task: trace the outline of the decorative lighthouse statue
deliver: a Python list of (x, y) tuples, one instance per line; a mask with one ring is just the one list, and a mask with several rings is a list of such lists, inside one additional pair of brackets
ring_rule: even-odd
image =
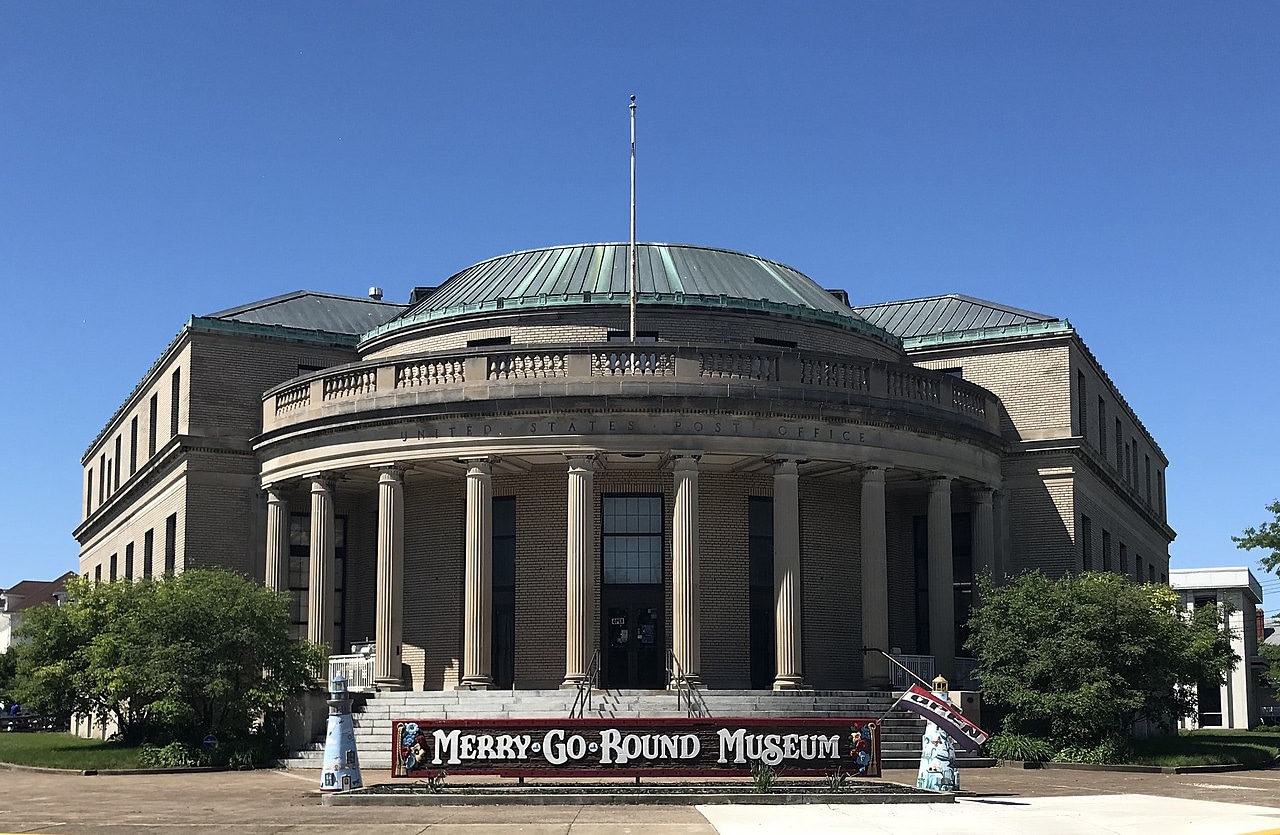
[(344, 791), (363, 787), (354, 733), (351, 705), (345, 677), (340, 671), (331, 681), (327, 730), (322, 763), (321, 792)]

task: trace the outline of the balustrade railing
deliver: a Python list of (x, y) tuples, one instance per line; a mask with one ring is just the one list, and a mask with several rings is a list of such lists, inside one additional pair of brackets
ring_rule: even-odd
[(895, 663), (890, 666), (890, 681), (893, 690), (904, 690), (922, 681), (930, 684), (936, 676), (935, 660), (932, 655), (923, 655), (894, 654), (886, 656)]
[(426, 388), (492, 382), (617, 379), (621, 384), (630, 378), (665, 378), (674, 382), (733, 381), (794, 386), (916, 403), (941, 409), (996, 430), (991, 394), (974, 384), (916, 366), (814, 352), (687, 345), (658, 346), (582, 346), (485, 352), (472, 349), (451, 355), (366, 362), (327, 370), (279, 386), (264, 395), (264, 429), (309, 419), (321, 408), (360, 397), (377, 397)]

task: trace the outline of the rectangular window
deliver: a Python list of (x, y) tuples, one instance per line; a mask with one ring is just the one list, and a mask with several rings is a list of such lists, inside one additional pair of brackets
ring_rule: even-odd
[(102, 566), (100, 563), (94, 566), (94, 583), (100, 583), (102, 578)]
[(1120, 419), (1116, 417), (1115, 424), (1115, 453), (1116, 459), (1115, 464), (1118, 473), (1124, 470), (1124, 460), (1122, 452), (1122, 446), (1123, 442), (1122, 433), (1122, 425)]
[(106, 470), (104, 478), (106, 485), (108, 498), (111, 494), (112, 490), (111, 484), (112, 480), (112, 462), (109, 458), (106, 463)]
[(1154, 584), (1155, 582), (1155, 568), (1154, 564), (1148, 564), (1148, 582)]
[(145, 579), (152, 577), (153, 573), (154, 529), (149, 528), (144, 534), (143, 553), (142, 575)]
[(177, 521), (176, 514), (172, 514), (166, 518), (165, 529), (164, 554), (164, 573), (170, 574), (176, 571), (176, 527)]
[(87, 471), (87, 485), (85, 501), (85, 516), (88, 517), (92, 512), (92, 504), (94, 484), (94, 470), (90, 467)]
[(1165, 495), (1165, 490), (1164, 479), (1162, 470), (1157, 470), (1157, 505), (1159, 516), (1162, 520), (1166, 518)]
[(297, 364), (297, 376), (303, 376), (323, 370), (326, 366), (303, 364)]
[(101, 475), (98, 488), (98, 505), (100, 506), (104, 501), (106, 488), (109, 481), (109, 476), (107, 472), (107, 463), (105, 454), (100, 455), (99, 468)]
[(1132, 448), (1127, 441), (1124, 447), (1124, 480), (1127, 486), (1132, 484)]
[[(629, 343), (630, 339), (630, 335), (629, 331), (612, 331), (607, 333), (607, 341), (610, 343)], [(654, 343), (658, 341), (658, 331), (636, 331), (636, 342)]]
[(494, 497), (492, 505), (492, 616), (491, 671), (495, 688), (503, 689), (512, 687), (514, 682), (515, 662), (516, 609), (515, 604), (516, 578), (516, 497)]
[(113, 490), (118, 490), (120, 485), (120, 476), (122, 456), (122, 438), (118, 435), (115, 439), (114, 450), (114, 475)]
[(130, 429), (130, 467), (129, 471), (131, 476), (136, 473), (137, 467), (138, 439), (138, 420), (135, 415), (131, 420)]
[(661, 496), (628, 495), (602, 496), (602, 534), (603, 582), (607, 584), (662, 584), (663, 521), (663, 500)]
[[(290, 530), (289, 587), (292, 594), (291, 611), (296, 637), (306, 637), (309, 610), (310, 560), (310, 534), (311, 518), (309, 514), (290, 514)], [(345, 643), (345, 570), (347, 549), (346, 516), (336, 516), (334, 523), (334, 542), (335, 560), (334, 583), (334, 626), (335, 646), (342, 647)]]
[(124, 572), (125, 579), (132, 580), (134, 575), (134, 544), (131, 542), (125, 546)]
[(747, 510), (748, 535), (749, 627), (750, 679), (752, 689), (769, 689), (776, 673), (775, 650), (773, 567), (774, 547), (774, 503), (772, 497), (754, 497), (748, 497)]
[(765, 337), (753, 337), (754, 344), (758, 344), (773, 347), (793, 349), (798, 347), (798, 343), (794, 341), (774, 339)]
[(177, 437), (179, 430), (179, 420), (181, 397), (181, 368), (174, 370), (171, 379), (171, 399), (170, 422), (170, 437)]
[(157, 446), (158, 397), (157, 393), (152, 395), (149, 401), (149, 420), (148, 441), (147, 448), (149, 457), (155, 454)]
[(504, 336), (502, 337), (496, 337), (473, 339), (467, 341), (467, 347), (479, 347), (502, 346), (511, 344), (511, 336)]
[(1091, 571), (1095, 569), (1094, 560), (1092, 533), (1092, 520), (1087, 516), (1081, 516), (1082, 568), (1086, 571)]
[(958, 379), (964, 379), (963, 367), (951, 367), (949, 368), (945, 368), (937, 369), (938, 373), (946, 375)]
[(1131, 440), (1130, 449), (1132, 457), (1130, 468), (1130, 486), (1136, 491), (1139, 479), (1138, 466), (1138, 443), (1136, 437)]
[(118, 554), (112, 554), (109, 559), (109, 582), (114, 582), (117, 580), (118, 572)]
[(1102, 571), (1112, 571), (1112, 542), (1110, 532), (1104, 529), (1102, 532)]
[(1086, 392), (1086, 380), (1083, 372), (1077, 372), (1077, 413), (1080, 437), (1084, 438), (1088, 438), (1088, 404)]
[(1144, 454), (1146, 505), (1151, 508), (1152, 504), (1153, 494), (1152, 485), (1152, 473), (1151, 460), (1149, 456)]
[(1128, 576), (1129, 570), (1128, 547), (1123, 543), (1119, 543), (1119, 554), (1120, 572)]
[(1097, 402), (1098, 425), (1099, 429), (1098, 448), (1104, 460), (1108, 454), (1107, 443), (1106, 403), (1103, 398), (1099, 396)]

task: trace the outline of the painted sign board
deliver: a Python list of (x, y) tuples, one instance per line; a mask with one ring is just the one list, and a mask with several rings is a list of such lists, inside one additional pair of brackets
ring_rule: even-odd
[(492, 775), (525, 777), (632, 776), (747, 776), (756, 761), (788, 775), (813, 776), (832, 774), (837, 768), (852, 776), (879, 777), (882, 769), (878, 721), (864, 718), (714, 718), (558, 719), (475, 719), (471, 720), (399, 719), (392, 720), (392, 777), (428, 777), (445, 771), (450, 775)]

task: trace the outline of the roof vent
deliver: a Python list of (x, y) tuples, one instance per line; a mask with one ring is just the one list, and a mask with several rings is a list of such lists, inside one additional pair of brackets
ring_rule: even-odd
[(382, 288), (375, 286), (369, 287), (368, 294), (369, 298), (376, 301), (381, 301), (383, 297), (383, 292)]

